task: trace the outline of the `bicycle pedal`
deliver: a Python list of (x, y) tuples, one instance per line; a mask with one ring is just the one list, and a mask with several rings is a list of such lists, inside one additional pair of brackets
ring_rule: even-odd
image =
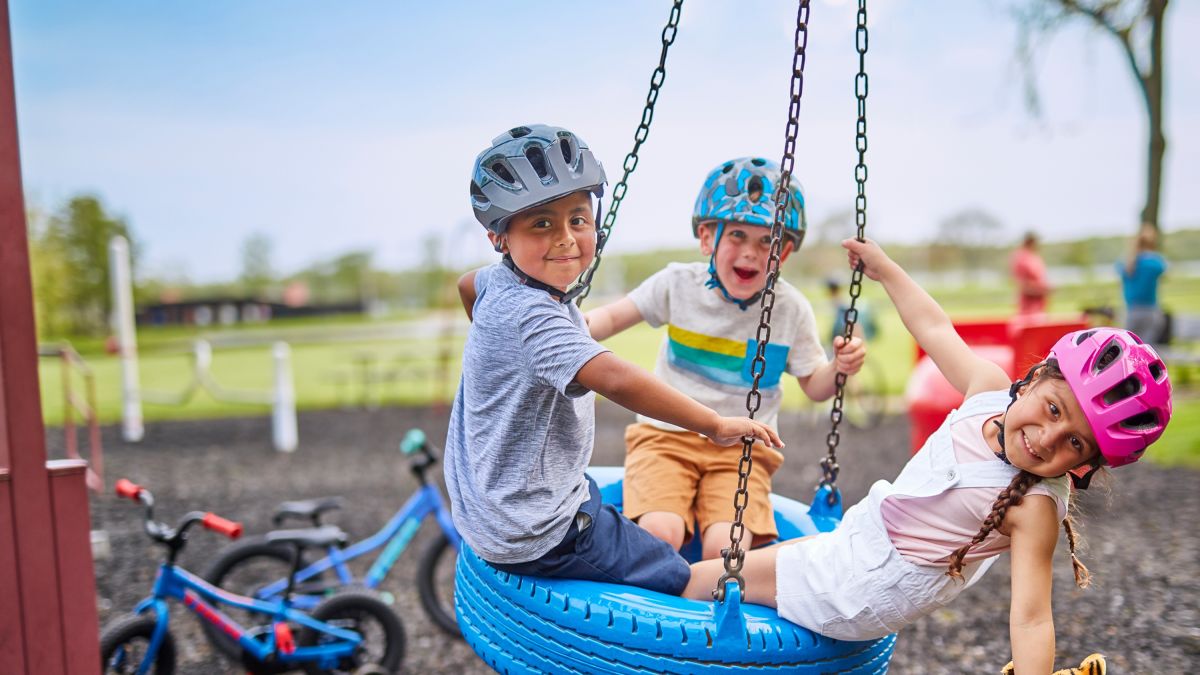
[(279, 652), (285, 654), (295, 653), (296, 647), (294, 636), (289, 625), (283, 622), (274, 624), (274, 629), (275, 643)]

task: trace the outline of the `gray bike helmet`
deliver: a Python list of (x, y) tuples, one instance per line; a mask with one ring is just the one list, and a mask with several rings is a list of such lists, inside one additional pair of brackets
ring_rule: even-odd
[(580, 138), (566, 129), (542, 124), (534, 124), (510, 129), (493, 140), (490, 146), (477, 156), (470, 188), (471, 202), (476, 218), (491, 232), (503, 234), (511, 217), (518, 212), (578, 191), (587, 190), (601, 198), (606, 179), (603, 167)]

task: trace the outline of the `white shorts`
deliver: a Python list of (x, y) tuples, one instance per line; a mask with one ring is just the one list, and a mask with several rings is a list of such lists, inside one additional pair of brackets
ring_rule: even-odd
[(781, 617), (815, 632), (837, 639), (854, 641), (876, 639), (895, 632), (950, 601), (964, 588), (965, 584), (946, 575), (947, 567), (914, 564), (902, 558), (891, 542), (881, 523), (871, 516), (869, 500), (864, 500), (849, 510), (836, 530), (781, 548), (777, 555), (777, 606)]

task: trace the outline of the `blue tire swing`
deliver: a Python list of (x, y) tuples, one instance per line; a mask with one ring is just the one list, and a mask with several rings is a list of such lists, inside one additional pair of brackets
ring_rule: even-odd
[[(725, 573), (714, 592), (716, 602), (701, 602), (629, 586), (600, 582), (532, 577), (501, 572), (481, 559), (464, 543), (458, 556), (455, 593), (456, 613), (464, 639), (490, 667), (501, 673), (665, 673), (696, 674), (748, 670), (795, 673), (885, 673), (895, 645), (895, 635), (864, 642), (837, 641), (782, 620), (772, 608), (741, 603), (742, 517), (751, 462), (749, 439), (743, 448), (730, 549), (725, 550)], [(765, 366), (765, 350), (779, 264), (788, 182), (792, 167), (804, 67), (809, 0), (799, 0), (789, 119), (767, 277), (752, 389), (746, 400), (751, 418), (758, 407), (758, 383)], [(822, 462), (824, 477), (810, 506), (775, 494), (770, 495), (780, 540), (831, 531), (841, 522), (843, 504), (835, 483), (838, 468), (835, 457), (845, 380), (839, 372), (828, 440), (829, 454)], [(665, 58), (674, 38), (683, 0), (675, 0), (663, 36), (663, 46), (634, 146), (601, 229), (595, 262), (581, 279), (583, 300), (623, 196), (628, 176), (636, 166), (638, 149), (647, 136), (658, 91), (665, 77)], [(855, 84), (859, 105), (857, 144), (860, 162), (856, 168), (858, 238), (863, 238), (865, 222), (865, 76), (866, 26), (865, 0), (859, 0), (858, 25), (859, 74)], [(622, 467), (590, 467), (588, 473), (597, 482), (604, 502), (622, 507)], [(854, 306), (861, 284), (861, 268), (854, 272), (844, 335), (851, 336), (857, 314)], [(698, 537), (682, 552), (691, 562), (700, 558)]]

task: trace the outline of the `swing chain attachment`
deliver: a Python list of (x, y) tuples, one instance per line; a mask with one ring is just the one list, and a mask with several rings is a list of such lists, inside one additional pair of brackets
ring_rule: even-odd
[[(780, 175), (775, 194), (775, 215), (771, 230), (771, 242), (765, 283), (760, 302), (761, 314), (756, 336), (757, 350), (751, 365), (752, 385), (746, 400), (749, 416), (752, 420), (761, 405), (760, 380), (766, 369), (765, 354), (771, 331), (770, 323), (775, 297), (774, 287), (779, 273), (785, 217), (791, 196), (788, 188), (793, 167), (801, 98), (803, 91), (808, 31), (809, 0), (799, 0), (790, 86), (789, 114), (785, 132), (785, 142)], [(740, 546), (745, 530), (742, 520), (748, 500), (748, 481), (752, 466), (753, 437), (745, 436), (743, 440), (743, 451), (738, 468), (738, 487), (734, 497), (735, 517), (730, 530), (730, 547), (722, 550), (725, 572), (718, 581), (713, 593), (714, 600), (724, 602), (726, 580), (736, 580), (743, 591), (745, 583), (741, 573), (746, 551)]]
[[(857, 14), (856, 47), (859, 57), (859, 69), (855, 79), (855, 95), (857, 102), (857, 114), (855, 143), (858, 154), (858, 161), (854, 170), (857, 192), (855, 206), (856, 237), (858, 241), (865, 241), (866, 213), (866, 183), (868, 174), (865, 156), (867, 149), (867, 133), (866, 106), (868, 91), (868, 78), (865, 67), (865, 57), (868, 47), (868, 37), (866, 0), (859, 0)], [(821, 461), (823, 477), (818, 487), (829, 487), (827, 498), (830, 507), (837, 503), (836, 484), (839, 468), (835, 453), (841, 436), (837, 430), (843, 416), (843, 404), (847, 375), (839, 370), (835, 377), (836, 390), (830, 415), (831, 429), (826, 440), (828, 453)], [(854, 334), (858, 316), (856, 305), (862, 289), (863, 265), (861, 261), (853, 269), (850, 287), (850, 304), (844, 315), (843, 339), (848, 342)]]
[(666, 61), (669, 49), (676, 38), (683, 0), (674, 0), (667, 22), (661, 33), (662, 45), (659, 62), (652, 74), (645, 106), (635, 134), (635, 142), (632, 149), (625, 158), (623, 165), (623, 175), (614, 187), (609, 208), (597, 233), (597, 244), (594, 259), (581, 277), (579, 283), (582, 289), (576, 300), (577, 307), (581, 305), (590, 292), (592, 279), (600, 264), (603, 250), (617, 217), (620, 206), (627, 190), (627, 181), (630, 175), (636, 168), (639, 160), (638, 153), (648, 136), (659, 92), (666, 78)]

